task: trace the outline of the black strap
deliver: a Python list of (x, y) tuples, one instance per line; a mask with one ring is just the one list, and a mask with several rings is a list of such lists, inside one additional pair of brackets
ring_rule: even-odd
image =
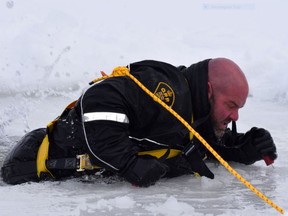
[(204, 117), (197, 120), (193, 122), (191, 126), (194, 128), (192, 129), (195, 129), (200, 125), (207, 121), (210, 116), (210, 114), (209, 114)]
[(232, 135), (235, 136), (237, 135), (237, 129), (236, 122), (234, 121), (232, 121)]
[(199, 143), (197, 142), (193, 142), (193, 141), (188, 144), (183, 151), (183, 153), (188, 161), (191, 167), (192, 171), (193, 171), (197, 173), (201, 176), (205, 176), (212, 179), (214, 178), (214, 175), (207, 166), (203, 160), (198, 149)]
[(60, 159), (51, 159), (46, 162), (46, 165), (47, 169), (51, 170), (56, 169), (72, 169), (76, 170), (78, 168), (79, 164), (79, 159), (75, 158), (62, 158)]
[[(206, 116), (195, 121), (191, 124), (191, 126), (195, 131), (197, 128), (197, 127), (207, 121), (210, 116), (210, 114), (206, 115)], [(183, 136), (187, 136), (185, 135), (189, 134), (189, 129), (188, 131), (186, 127), (180, 131), (180, 134)]]

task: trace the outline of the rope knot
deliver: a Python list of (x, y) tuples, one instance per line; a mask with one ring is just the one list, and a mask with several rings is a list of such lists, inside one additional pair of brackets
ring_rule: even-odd
[(111, 75), (114, 76), (125, 76), (130, 73), (128, 68), (124, 66), (119, 66), (115, 68), (114, 68)]

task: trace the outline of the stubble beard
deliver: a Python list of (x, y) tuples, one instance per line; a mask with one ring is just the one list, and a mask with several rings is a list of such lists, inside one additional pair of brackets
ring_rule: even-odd
[(216, 137), (218, 140), (222, 139), (223, 135), (224, 137), (225, 132), (226, 131), (222, 129), (218, 129), (218, 128), (214, 126), (214, 133)]

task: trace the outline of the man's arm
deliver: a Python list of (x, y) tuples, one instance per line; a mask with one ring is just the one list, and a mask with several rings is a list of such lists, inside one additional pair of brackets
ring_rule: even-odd
[(153, 184), (165, 174), (168, 168), (154, 157), (146, 156), (137, 156), (140, 149), (135, 140), (130, 138), (130, 126), (140, 124), (138, 114), (134, 112), (133, 106), (137, 105), (139, 100), (138, 88), (133, 89), (134, 85), (127, 86), (130, 84), (125, 78), (110, 79), (93, 86), (85, 92), (80, 101), (78, 108), (83, 120), (83, 133), (85, 140), (87, 152), (90, 157), (91, 163), (119, 174), (134, 185), (146, 187)]
[(231, 130), (227, 130), (221, 141), (213, 147), (225, 160), (238, 162), (246, 164), (252, 164), (262, 159), (267, 158), (273, 162), (277, 157), (277, 153), (275, 144), (271, 135), (266, 129), (260, 128), (253, 127), (253, 128), (244, 134), (242, 133), (232, 132)]

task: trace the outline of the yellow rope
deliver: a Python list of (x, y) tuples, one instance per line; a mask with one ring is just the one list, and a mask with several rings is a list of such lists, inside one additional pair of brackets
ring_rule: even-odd
[(213, 155), (224, 167), (240, 181), (247, 187), (263, 200), (275, 209), (282, 214), (284, 214), (284, 210), (268, 198), (262, 193), (258, 190), (238, 173), (214, 150), (200, 134), (191, 127), (189, 123), (188, 123), (176, 112), (155, 95), (148, 89), (136, 78), (131, 74), (130, 73), (128, 68), (126, 67), (121, 67), (121, 66), (115, 68), (110, 76), (104, 76), (100, 78), (95, 80), (95, 82), (109, 77), (122, 76), (127, 76), (133, 80), (141, 89), (151, 97), (154, 101), (158, 103), (168, 111), (175, 117), (198, 139)]
[(92, 84), (98, 82), (107, 78), (111, 76), (103, 76), (98, 78), (97, 78), (89, 83), (90, 84)]

